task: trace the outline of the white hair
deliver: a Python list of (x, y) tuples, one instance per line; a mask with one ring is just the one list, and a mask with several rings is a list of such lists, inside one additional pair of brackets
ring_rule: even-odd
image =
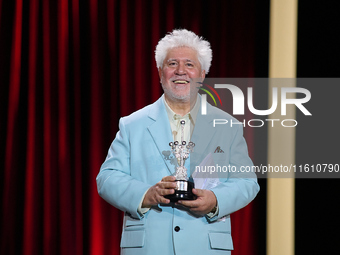
[(155, 54), (156, 63), (158, 68), (162, 68), (164, 60), (167, 54), (169, 49), (180, 47), (189, 47), (196, 50), (201, 67), (202, 70), (205, 70), (206, 75), (209, 71), (212, 59), (212, 51), (210, 47), (210, 43), (202, 38), (198, 36), (194, 33), (185, 29), (176, 29), (172, 31), (174, 32), (168, 34), (159, 41), (156, 47)]

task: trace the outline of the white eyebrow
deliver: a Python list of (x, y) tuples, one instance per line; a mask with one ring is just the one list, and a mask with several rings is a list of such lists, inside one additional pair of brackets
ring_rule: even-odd
[[(176, 59), (172, 58), (174, 59), (169, 59), (168, 58), (167, 63), (173, 61), (177, 61), (178, 63), (178, 59)], [(190, 59), (186, 59), (185, 62), (191, 62), (195, 63), (196, 62)]]

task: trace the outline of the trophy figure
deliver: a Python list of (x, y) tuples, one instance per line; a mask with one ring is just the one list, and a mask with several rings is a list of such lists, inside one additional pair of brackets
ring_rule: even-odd
[(171, 151), (177, 160), (178, 164), (174, 175), (176, 178), (175, 182), (177, 186), (176, 186), (174, 194), (166, 195), (165, 198), (169, 198), (171, 202), (176, 202), (179, 200), (195, 200), (196, 196), (191, 192), (194, 187), (194, 183), (191, 177), (189, 180), (187, 173), (187, 169), (184, 165), (186, 160), (189, 156), (189, 155), (193, 150), (195, 144), (192, 142), (187, 143), (183, 138), (184, 128), (185, 122), (183, 119), (180, 123), (182, 132), (181, 137), (181, 142), (177, 141), (168, 143), (171, 147)]

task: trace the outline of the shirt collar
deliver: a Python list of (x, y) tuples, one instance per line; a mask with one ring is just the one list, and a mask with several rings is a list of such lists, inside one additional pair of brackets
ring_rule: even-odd
[(164, 94), (162, 96), (164, 103), (168, 116), (169, 120), (174, 120), (176, 115), (176, 119), (178, 119), (178, 115), (181, 119), (189, 118), (193, 125), (195, 124), (196, 119), (198, 112), (201, 99), (199, 93), (197, 96), (196, 102), (194, 106), (191, 111), (182, 117), (179, 115), (174, 112), (166, 102)]

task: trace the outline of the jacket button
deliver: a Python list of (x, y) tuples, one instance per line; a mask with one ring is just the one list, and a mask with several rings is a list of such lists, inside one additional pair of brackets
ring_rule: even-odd
[(180, 230), (180, 227), (178, 226), (177, 226), (173, 229), (177, 232), (181, 231)]

